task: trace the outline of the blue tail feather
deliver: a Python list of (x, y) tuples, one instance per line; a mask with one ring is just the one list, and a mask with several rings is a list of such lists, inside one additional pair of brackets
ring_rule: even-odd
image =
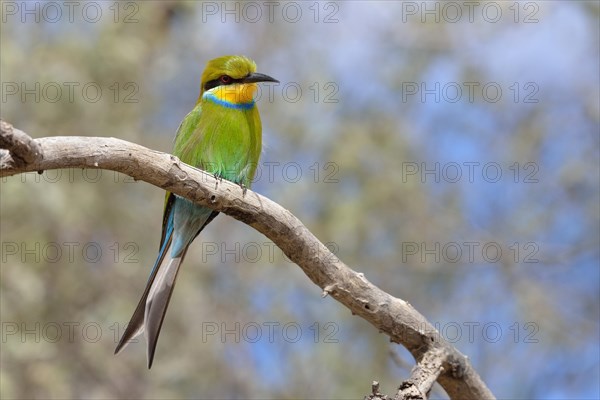
[(178, 271), (188, 247), (201, 230), (217, 216), (218, 212), (195, 204), (175, 195), (167, 204), (165, 211), (163, 231), (159, 253), (148, 279), (145, 290), (123, 335), (114, 353), (120, 352), (133, 338), (146, 331), (147, 341), (148, 366), (151, 367), (158, 337), (175, 282)]

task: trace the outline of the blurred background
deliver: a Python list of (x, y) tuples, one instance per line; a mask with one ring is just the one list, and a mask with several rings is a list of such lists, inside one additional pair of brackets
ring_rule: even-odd
[[(170, 153), (175, 130), (197, 99), (201, 73), (208, 59), (227, 54), (246, 54), (257, 62), (259, 71), (280, 79), (280, 84), (262, 84), (257, 101), (263, 121), (265, 149), (253, 189), (289, 209), (345, 262), (387, 292), (411, 303), (468, 357), (499, 399), (590, 399), (599, 397), (599, 58), (598, 1), (507, 2), (202, 2), (198, 1), (78, 2), (2, 2), (1, 38), (2, 118), (35, 137), (60, 135), (113, 136)], [(220, 215), (190, 248), (162, 329), (153, 369), (147, 370), (144, 343), (132, 344), (116, 358), (112, 352), (141, 294), (158, 249), (164, 195), (161, 189), (114, 172), (74, 169), (15, 176), (1, 180), (1, 310), (0, 398), (96, 398), (349, 399), (369, 394), (371, 380), (381, 381), (381, 392), (392, 394), (415, 362), (408, 352), (329, 297), (322, 300), (320, 290), (265, 237), (229, 216)], [(447, 398), (438, 385), (433, 398)]]

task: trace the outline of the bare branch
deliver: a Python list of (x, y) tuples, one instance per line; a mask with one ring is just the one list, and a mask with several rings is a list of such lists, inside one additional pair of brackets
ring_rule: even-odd
[(410, 379), (402, 383), (395, 398), (399, 400), (417, 399), (426, 400), (434, 384), (444, 369), (442, 365), (446, 357), (440, 353), (441, 349), (434, 347), (425, 353), (412, 370)]
[(0, 149), (5, 149), (9, 152), (0, 152), (0, 169), (12, 166), (24, 165), (36, 162), (42, 158), (42, 154), (41, 149), (37, 142), (25, 133), (15, 128), (10, 124), (0, 119)]
[(379, 392), (379, 382), (373, 380), (372, 385), (372, 391), (370, 395), (366, 396), (365, 396), (364, 400), (393, 400), (388, 396)]
[[(196, 203), (227, 214), (251, 226), (274, 242), (288, 258), (298, 265), (310, 279), (326, 293), (366, 320), (381, 332), (387, 334), (392, 342), (401, 344), (408, 349), (416, 360), (430, 359), (426, 355), (435, 354), (441, 358), (434, 369), (439, 375), (438, 381), (452, 399), (486, 400), (495, 398), (471, 365), (467, 358), (442, 338), (438, 331), (406, 301), (394, 297), (375, 286), (365, 278), (364, 274), (355, 272), (342, 262), (323, 244), (290, 212), (269, 199), (249, 190), (244, 195), (244, 190), (238, 185), (225, 180), (216, 179), (210, 174), (185, 164), (176, 157), (115, 138), (81, 137), (48, 137), (35, 140), (29, 151), (36, 153), (35, 146), (39, 146), (45, 155), (22, 165), (0, 162), (0, 178), (26, 172), (62, 168), (96, 168), (117, 171), (182, 196)], [(0, 136), (9, 135), (16, 130), (5, 130), (6, 125), (2, 123)]]

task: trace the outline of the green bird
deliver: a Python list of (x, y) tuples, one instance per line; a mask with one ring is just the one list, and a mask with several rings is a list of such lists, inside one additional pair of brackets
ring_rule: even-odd
[[(181, 161), (246, 187), (250, 187), (255, 174), (262, 148), (262, 131), (259, 113), (254, 101), (254, 97), (258, 82), (279, 82), (272, 77), (256, 72), (256, 64), (245, 56), (224, 56), (209, 61), (202, 75), (200, 95), (194, 108), (184, 118), (177, 131), (173, 152)], [(208, 208), (198, 205), (167, 191), (163, 216), (163, 224), (158, 256), (148, 280), (146, 287), (129, 323), (114, 353), (119, 353), (131, 340), (142, 333), (146, 335), (148, 368), (152, 366), (158, 338), (179, 270), (189, 246), (198, 235), (219, 213)]]

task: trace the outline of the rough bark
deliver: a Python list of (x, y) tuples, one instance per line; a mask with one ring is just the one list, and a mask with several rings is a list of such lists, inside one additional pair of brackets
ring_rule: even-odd
[(323, 290), (323, 297), (329, 295), (347, 307), (352, 313), (365, 319), (379, 331), (389, 336), (391, 342), (401, 344), (411, 352), (417, 362), (410, 379), (401, 384), (395, 399), (424, 399), (436, 380), (452, 399), (470, 399), (477, 400), (494, 399), (493, 395), (473, 368), (467, 358), (445, 340), (429, 322), (407, 302), (383, 291), (367, 280), (364, 275), (351, 269), (340, 260), (323, 244), (289, 211), (267, 198), (228, 181), (217, 179), (210, 174), (185, 164), (176, 157), (116, 138), (92, 137), (46, 137), (34, 140), (2, 120), (0, 127), (0, 147), (7, 150), (0, 150), (0, 177), (35, 171), (64, 168), (96, 168), (117, 171), (182, 196), (196, 203), (227, 214), (252, 227), (269, 238), (317, 285)]

